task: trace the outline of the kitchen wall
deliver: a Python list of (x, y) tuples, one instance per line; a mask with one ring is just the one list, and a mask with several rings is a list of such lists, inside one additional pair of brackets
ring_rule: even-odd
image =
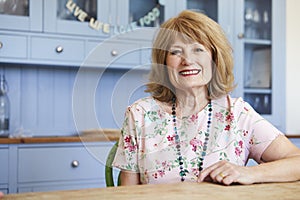
[(300, 0), (287, 0), (286, 3), (286, 48), (286, 66), (281, 66), (286, 68), (286, 116), (287, 114), (286, 121), (286, 132), (289, 134), (295, 134), (300, 135), (300, 127), (299, 123), (300, 115), (300, 104), (299, 106), (300, 98), (300, 77), (299, 79), (300, 71), (300, 61), (299, 57), (300, 37), (299, 39), (300, 33), (300, 21), (299, 23), (300, 15)]

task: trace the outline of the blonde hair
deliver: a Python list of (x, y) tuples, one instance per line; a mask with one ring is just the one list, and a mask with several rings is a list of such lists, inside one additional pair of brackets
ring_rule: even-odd
[(170, 82), (166, 65), (166, 59), (170, 45), (174, 42), (175, 38), (179, 36), (186, 41), (196, 41), (204, 46), (212, 53), (213, 65), (212, 78), (207, 87), (208, 89), (209, 99), (215, 99), (227, 94), (234, 89), (233, 60), (232, 49), (227, 39), (225, 34), (220, 25), (205, 15), (194, 11), (186, 10), (181, 12), (178, 16), (168, 20), (161, 25), (155, 38), (153, 43), (152, 54), (152, 65), (149, 77), (149, 82), (145, 91), (150, 93), (155, 98), (163, 102), (170, 102), (175, 94), (175, 89)]

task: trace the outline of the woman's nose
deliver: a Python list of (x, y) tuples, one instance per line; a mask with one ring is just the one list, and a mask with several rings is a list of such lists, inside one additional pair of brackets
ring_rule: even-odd
[(192, 64), (193, 64), (193, 62), (191, 56), (185, 55), (183, 56), (182, 57), (182, 64), (186, 66), (188, 66)]

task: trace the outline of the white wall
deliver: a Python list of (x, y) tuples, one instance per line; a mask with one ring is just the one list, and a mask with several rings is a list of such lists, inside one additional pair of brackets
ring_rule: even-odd
[(286, 37), (286, 115), (287, 113), (286, 122), (286, 133), (290, 135), (294, 134), (300, 135), (300, 52), (299, 54), (300, 48), (300, 24), (299, 20), (300, 16), (300, 0), (286, 0), (286, 30), (287, 28)]

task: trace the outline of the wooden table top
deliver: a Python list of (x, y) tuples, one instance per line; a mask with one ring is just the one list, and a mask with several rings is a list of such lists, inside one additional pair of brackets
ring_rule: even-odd
[(5, 195), (3, 199), (24, 200), (28, 199), (33, 200), (38, 200), (73, 199), (82, 199), (91, 200), (95, 199), (116, 200), (132, 200), (157, 199), (161, 200), (188, 199), (222, 200), (226, 199), (235, 200), (249, 200), (288, 199), (292, 200), (300, 199), (300, 182), (278, 183), (259, 184), (247, 185), (238, 185), (226, 186), (209, 183), (188, 183), (188, 182), (173, 184), (147, 185), (111, 187), (109, 188), (76, 190), (47, 192), (27, 193)]

